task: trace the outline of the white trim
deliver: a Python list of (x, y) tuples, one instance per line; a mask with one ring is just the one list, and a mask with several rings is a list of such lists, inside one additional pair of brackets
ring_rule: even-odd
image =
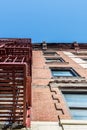
[(62, 125), (87, 125), (87, 120), (70, 120), (72, 119), (68, 120), (61, 119), (60, 122)]

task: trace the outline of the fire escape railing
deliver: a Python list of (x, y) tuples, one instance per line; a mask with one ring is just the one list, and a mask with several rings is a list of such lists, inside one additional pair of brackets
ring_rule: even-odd
[(31, 101), (31, 85), (32, 73), (31, 69), (32, 63), (32, 48), (31, 43), (18, 43), (12, 42), (14, 43), (8, 43), (3, 46), (1, 46), (0, 51), (0, 122), (1, 122), (7, 126), (14, 126), (15, 123), (23, 126), (30, 127), (30, 119)]

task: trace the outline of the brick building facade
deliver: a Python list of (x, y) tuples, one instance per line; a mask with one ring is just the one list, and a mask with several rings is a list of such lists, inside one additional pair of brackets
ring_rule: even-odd
[(66, 130), (70, 130), (75, 129), (73, 130), (80, 129), (86, 129), (87, 127), (87, 107), (86, 103), (87, 99), (87, 52), (87, 44), (77, 44), (76, 42), (71, 44), (63, 43), (55, 44), (48, 43), (47, 45), (45, 42), (41, 44), (34, 44), (33, 47), (33, 57), (32, 78), (32, 106), (32, 121), (37, 121), (44, 122), (42, 121), (53, 122), (58, 122), (60, 126), (56, 129)]

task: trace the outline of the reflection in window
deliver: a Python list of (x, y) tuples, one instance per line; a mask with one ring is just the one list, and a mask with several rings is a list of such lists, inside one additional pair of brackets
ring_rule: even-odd
[(75, 77), (80, 76), (72, 69), (65, 68), (67, 69), (63, 68), (58, 68), (54, 69), (51, 69), (52, 75), (54, 77), (63, 77), (61, 76), (66, 77)]
[(66, 92), (68, 93), (63, 93), (66, 101), (70, 110), (71, 115), (74, 119), (78, 119), (87, 120), (87, 94), (77, 93), (72, 93)]

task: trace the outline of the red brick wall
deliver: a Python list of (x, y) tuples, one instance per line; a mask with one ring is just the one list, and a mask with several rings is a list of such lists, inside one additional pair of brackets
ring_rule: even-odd
[[(58, 116), (60, 116), (60, 118), (67, 119), (71, 119), (71, 117), (67, 106), (65, 102), (59, 89), (58, 88), (56, 89), (55, 87), (55, 90), (56, 94), (50, 91), (49, 85), (48, 87), (46, 86), (50, 83), (48, 82), (53, 80), (52, 77), (51, 72), (49, 68), (50, 67), (71, 67), (77, 71), (82, 77), (87, 77), (87, 69), (82, 68), (82, 67), (75, 62), (61, 51), (56, 52), (68, 63), (65, 63), (47, 64), (46, 65), (44, 56), (42, 52), (43, 51), (33, 51), (33, 59), (32, 76), (32, 98), (32, 120), (39, 121), (58, 121)], [(54, 100), (55, 98), (61, 101), (60, 102), (60, 103), (56, 100)], [(64, 114), (60, 110), (62, 107)], [(56, 106), (57, 108), (55, 108), (55, 103), (56, 101)], [(54, 99), (51, 97), (54, 96)], [(58, 108), (58, 110), (56, 109)]]

